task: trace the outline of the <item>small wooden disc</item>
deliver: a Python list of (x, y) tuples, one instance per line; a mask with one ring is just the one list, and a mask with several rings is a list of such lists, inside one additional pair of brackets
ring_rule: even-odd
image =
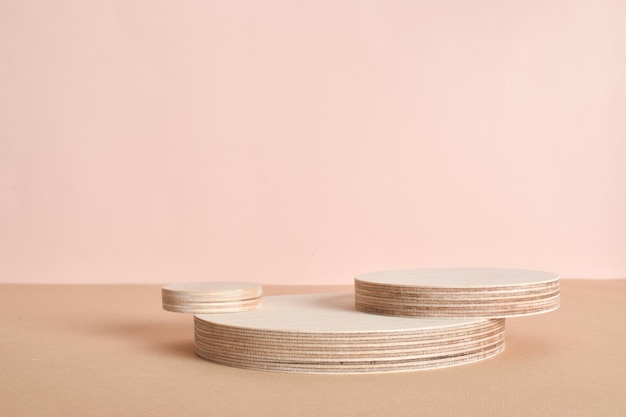
[(245, 311), (257, 308), (260, 303), (262, 294), (262, 286), (256, 283), (242, 282), (195, 282), (191, 283), (182, 283), (168, 284), (162, 288), (162, 298), (163, 308), (168, 311), (187, 313), (213, 313)]

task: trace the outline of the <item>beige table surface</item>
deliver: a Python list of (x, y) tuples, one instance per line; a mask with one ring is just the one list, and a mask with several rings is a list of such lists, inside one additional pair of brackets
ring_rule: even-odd
[[(217, 365), (198, 358), (193, 352), (193, 316), (167, 312), (161, 309), (160, 286), (84, 286), (0, 285), (0, 416), (318, 416), (554, 416), (626, 416), (626, 281), (562, 280), (561, 308), (554, 313), (507, 320), (506, 352), (486, 361), (445, 369), (395, 374), (335, 375), (286, 374), (244, 370)], [(265, 287), (265, 295), (312, 292), (352, 292), (352, 287), (271, 287)]]

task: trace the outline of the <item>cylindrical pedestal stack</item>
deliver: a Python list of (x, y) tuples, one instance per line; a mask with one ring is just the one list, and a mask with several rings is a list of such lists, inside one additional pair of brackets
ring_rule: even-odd
[(248, 369), (305, 373), (368, 373), (410, 371), (446, 367), (475, 362), (492, 357), (503, 351), (505, 318), (549, 312), (559, 307), (559, 276), (546, 272), (504, 269), (414, 269), (371, 273), (356, 276), (354, 294), (314, 294), (265, 297), (261, 304), (261, 285), (248, 283), (217, 283), (173, 284), (163, 288), (163, 309), (195, 314), (195, 351), (201, 357), (215, 363)]

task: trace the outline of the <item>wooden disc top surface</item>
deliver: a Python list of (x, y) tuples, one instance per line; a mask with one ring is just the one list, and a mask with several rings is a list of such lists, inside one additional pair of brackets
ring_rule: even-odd
[(538, 284), (548, 284), (559, 280), (559, 276), (553, 273), (540, 271), (512, 269), (484, 268), (434, 268), (430, 269), (412, 269), (375, 272), (358, 275), (355, 279), (360, 282), (367, 283), (411, 287), (449, 288), (458, 289), (473, 288), (484, 289), (498, 287), (532, 286)]
[(388, 332), (412, 330), (422, 330), (426, 331), (442, 329), (450, 329), (485, 321), (480, 319), (425, 319), (417, 320), (410, 318), (377, 316), (360, 312), (355, 309), (353, 294), (307, 294), (283, 296), (265, 297), (261, 308), (241, 314), (196, 315), (201, 320), (228, 326), (268, 331), (303, 333), (361, 333)]
[(254, 294), (260, 296), (262, 287), (260, 284), (248, 282), (192, 282), (188, 283), (179, 283), (169, 284), (162, 287), (164, 291), (174, 294), (187, 295), (197, 295), (199, 294), (214, 295), (219, 298), (220, 296), (234, 294)]

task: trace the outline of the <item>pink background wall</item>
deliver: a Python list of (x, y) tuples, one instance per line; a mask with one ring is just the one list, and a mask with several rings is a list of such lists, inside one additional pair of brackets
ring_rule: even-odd
[(169, 282), (195, 280), (253, 280), (265, 283), (351, 283), (354, 274), (380, 269), (439, 266), (488, 266), (545, 269), (566, 277), (601, 278), (626, 277), (626, 4), (623, 0), (481, 1), (86, 1), (1, 0), (0, 5), (0, 282)]

